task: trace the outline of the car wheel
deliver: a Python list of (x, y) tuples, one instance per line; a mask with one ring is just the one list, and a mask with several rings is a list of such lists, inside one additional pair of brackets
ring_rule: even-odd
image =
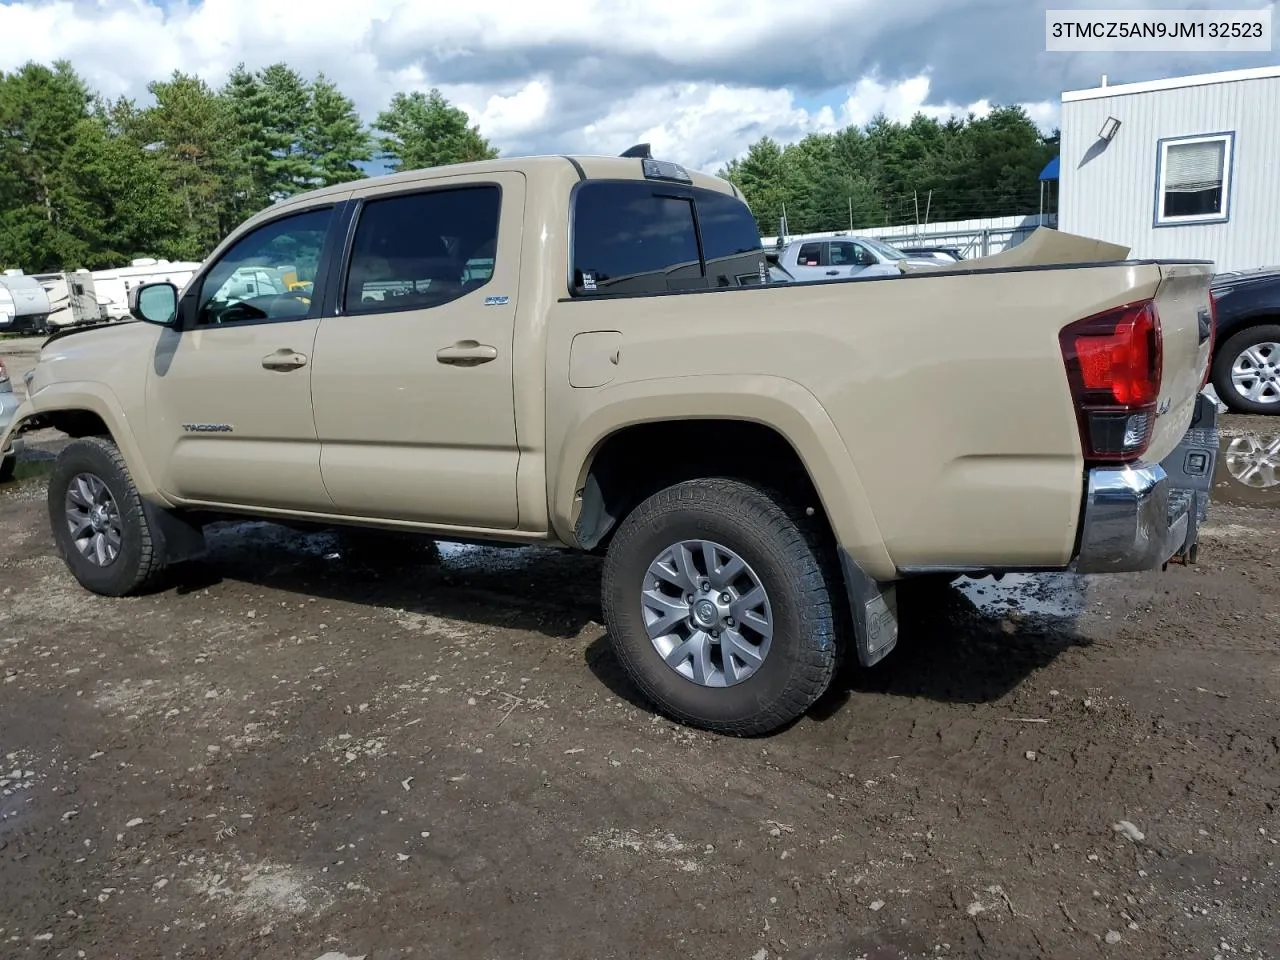
[(0, 458), (0, 483), (8, 482), (13, 479), (16, 468), (16, 454), (10, 454)]
[(835, 672), (838, 660), (829, 563), (816, 535), (802, 527), (801, 515), (779, 496), (746, 483), (725, 479), (700, 479), (671, 486), (646, 499), (622, 521), (608, 549), (604, 565), (602, 605), (616, 655), (635, 686), (657, 709), (678, 722), (722, 733), (747, 736), (772, 732), (804, 714), (825, 691)]
[(1217, 350), (1212, 371), (1212, 380), (1216, 394), (1230, 409), (1241, 413), (1264, 414), (1280, 414), (1280, 324), (1265, 324), (1245, 329), (1228, 338)]
[(48, 501), (52, 530), (58, 551), (77, 581), (89, 591), (106, 596), (126, 596), (152, 583), (165, 566), (138, 493), (116, 444), (104, 438), (90, 437), (72, 441), (58, 456), (49, 482)]

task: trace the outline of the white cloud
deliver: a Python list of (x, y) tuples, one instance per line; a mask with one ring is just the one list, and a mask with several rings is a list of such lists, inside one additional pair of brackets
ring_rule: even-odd
[[(931, 80), (926, 72), (895, 84), (886, 84), (870, 77), (861, 78), (849, 92), (848, 98), (841, 106), (841, 126), (855, 125), (864, 127), (880, 112), (893, 121), (907, 122), (918, 113), (940, 120), (956, 117), (963, 118), (971, 114), (977, 117), (987, 116), (994, 106), (989, 99), (983, 98), (966, 105), (930, 100)], [(1043, 101), (1021, 104), (1029, 116), (1039, 127), (1047, 132), (1057, 121), (1058, 101)]]
[[(1043, 49), (1043, 6), (1016, 0), (950, 0), (945, 4), (885, 4), (879, 0), (831, 0), (798, 18), (772, 0), (648, 0), (562, 0), (553, 7), (517, 0), (489, 0), (484, 5), (368, 0), (362, 5), (332, 0), (5, 0), (0, 3), (0, 70), (66, 57), (99, 92), (146, 99), (146, 84), (178, 70), (197, 73), (216, 86), (239, 61), (254, 69), (282, 59), (309, 77), (322, 70), (354, 99), (363, 116), (371, 120), (395, 92), (441, 87), (505, 152), (613, 152), (648, 139), (658, 154), (712, 171), (765, 133), (782, 141), (871, 119), (877, 112), (905, 121), (918, 110), (932, 116), (984, 114), (993, 103), (1020, 102), (1044, 128), (1054, 125), (1060, 89), (1091, 85), (1105, 71), (1116, 81), (1244, 65), (1219, 58), (1211, 65), (1168, 56), (1137, 62), (1096, 55), (1047, 55)], [(1054, 0), (1054, 6), (1087, 6), (1094, 0)], [(1130, 6), (1157, 6), (1166, 0), (1130, 0)]]
[(789, 91), (754, 88), (733, 88), (722, 85), (689, 83), (658, 86), (641, 90), (614, 105), (613, 109), (605, 116), (574, 134), (578, 141), (571, 148), (593, 153), (615, 154), (635, 143), (651, 142), (654, 155), (711, 171), (744, 151), (749, 144), (767, 134), (784, 141), (797, 139), (807, 133), (835, 128), (835, 117), (829, 106), (813, 113), (797, 106)]
[(522, 85), (509, 95), (494, 93), (488, 96), (482, 109), (476, 109), (467, 99), (459, 98), (456, 104), (466, 111), (489, 139), (500, 143), (532, 134), (546, 124), (551, 103), (551, 89), (548, 83), (540, 79), (534, 79)]

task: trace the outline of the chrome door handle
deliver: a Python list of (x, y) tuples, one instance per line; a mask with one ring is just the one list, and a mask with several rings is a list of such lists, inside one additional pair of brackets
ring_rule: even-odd
[(463, 366), (473, 366), (491, 361), (497, 357), (497, 349), (490, 345), (480, 343), (474, 340), (462, 340), (448, 347), (443, 348), (437, 351), (436, 356), (439, 363)]
[(276, 371), (287, 371), (299, 368), (306, 365), (308, 358), (304, 355), (287, 348), (283, 348), (262, 358), (262, 366), (266, 369)]

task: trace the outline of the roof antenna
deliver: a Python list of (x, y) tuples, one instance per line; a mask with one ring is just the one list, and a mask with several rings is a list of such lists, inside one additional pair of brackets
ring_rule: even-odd
[(629, 158), (652, 159), (651, 146), (649, 143), (640, 143), (629, 148), (619, 156), (623, 158)]

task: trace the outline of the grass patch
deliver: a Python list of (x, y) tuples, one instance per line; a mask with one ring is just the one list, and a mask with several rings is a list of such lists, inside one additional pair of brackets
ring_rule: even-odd
[(52, 472), (56, 461), (52, 458), (47, 459), (42, 458), (38, 459), (20, 459), (15, 466), (12, 478), (8, 481), (0, 484), (0, 489), (15, 486), (23, 482), (34, 479), (48, 477)]

